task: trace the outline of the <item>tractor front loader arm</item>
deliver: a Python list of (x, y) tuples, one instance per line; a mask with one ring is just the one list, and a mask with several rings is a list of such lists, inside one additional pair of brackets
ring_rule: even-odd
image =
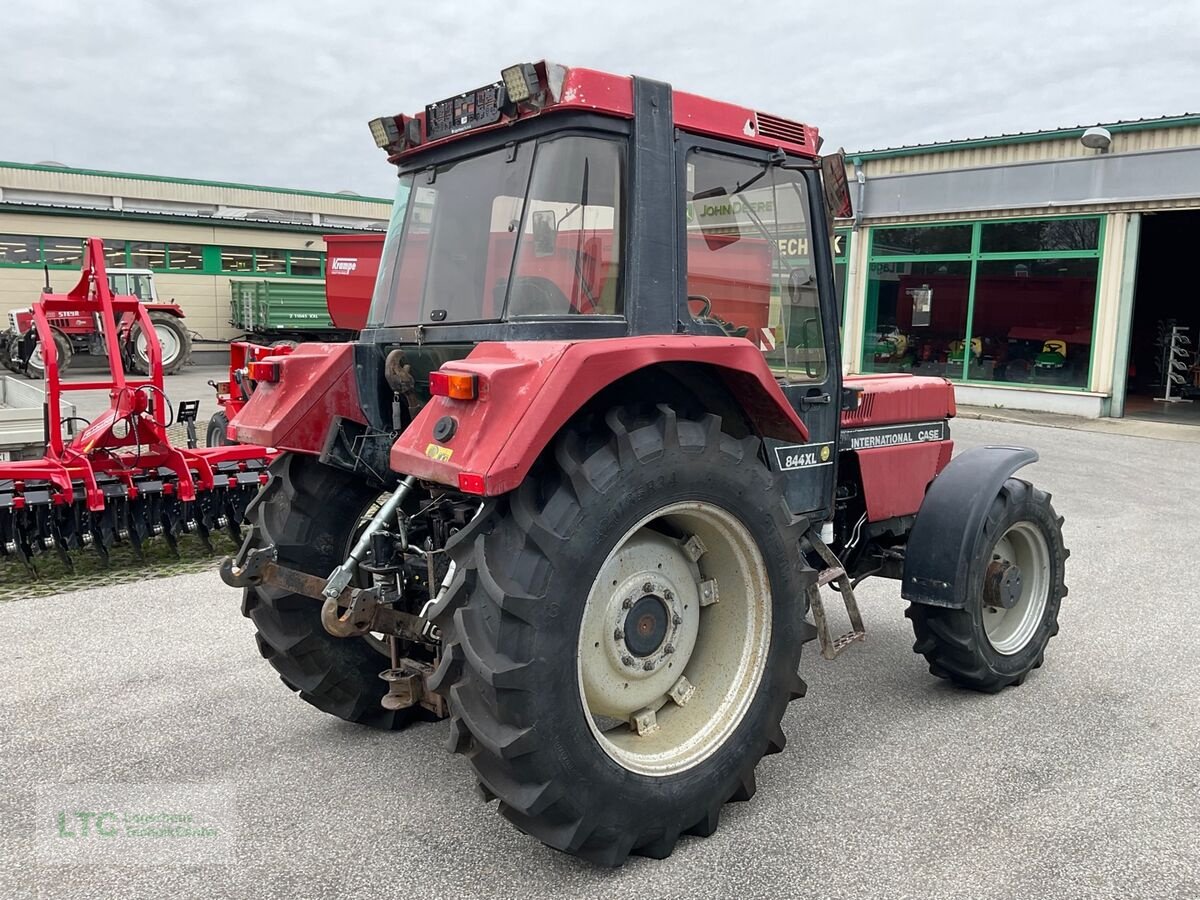
[[(389, 463), (394, 471), (458, 488), (465, 493), (491, 497), (515, 489), (556, 434), (600, 392), (635, 374), (652, 376), (656, 368), (678, 362), (710, 369), (738, 401), (752, 429), (760, 435), (803, 442), (808, 432), (768, 368), (759, 349), (743, 338), (656, 336), (567, 342), (547, 341), (479, 344), (468, 357), (449, 363), (431, 377), (439, 381), (431, 399), (392, 446)], [(645, 378), (634, 401), (653, 404), (666, 398), (645, 391)]]

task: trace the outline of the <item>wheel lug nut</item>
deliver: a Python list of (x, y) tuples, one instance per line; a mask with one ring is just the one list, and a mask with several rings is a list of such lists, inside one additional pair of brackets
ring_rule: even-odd
[(633, 605), (633, 601), (631, 597), (628, 597), (623, 600), (622, 605), (623, 609), (631, 609)]
[(668, 642), (663, 649), (664, 654), (672, 654), (675, 650), (674, 645)]
[(674, 626), (678, 626), (682, 625), (683, 621), (682, 617), (678, 613), (674, 613), (672, 621)]
[(634, 665), (634, 661), (632, 657), (628, 655), (622, 656), (622, 661), (623, 665), (631, 667)]
[(654, 590), (654, 586), (652, 582), (647, 581), (643, 585), (643, 593), (650, 593)]
[(623, 630), (619, 628), (615, 628), (613, 634), (614, 640), (619, 641), (624, 637)]
[(663, 595), (665, 600), (670, 601), (674, 599), (674, 593), (670, 590), (666, 590)]
[(647, 660), (643, 665), (643, 669), (646, 671), (651, 671), (654, 669), (654, 665), (653, 661)]

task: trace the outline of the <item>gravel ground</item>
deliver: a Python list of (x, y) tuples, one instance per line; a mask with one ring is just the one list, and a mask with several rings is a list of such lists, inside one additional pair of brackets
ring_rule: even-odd
[[(801, 668), (811, 687), (785, 718), (788, 750), (761, 763), (755, 800), (726, 807), (720, 830), (710, 839), (686, 838), (668, 861), (634, 858), (622, 870), (602, 870), (546, 849), (515, 831), (475, 797), (467, 763), (444, 752), (445, 724), (420, 725), (400, 734), (375, 734), (321, 715), (287, 692), (255, 650), (251, 627), (238, 613), (238, 597), (211, 572), (2, 604), (0, 622), (8, 646), (0, 661), (0, 751), (4, 760), (0, 839), (0, 897), (514, 897), (730, 896), (899, 897), (1200, 897), (1200, 628), (1186, 567), (1200, 529), (1200, 448), (1192, 444), (961, 419), (953, 429), (959, 444), (1022, 443), (1040, 448), (1042, 461), (1027, 471), (1066, 517), (1069, 595), (1045, 665), (1022, 686), (991, 697), (966, 693), (932, 678), (911, 650), (911, 633), (894, 582), (869, 583), (860, 590), (870, 638), (832, 663), (809, 651)], [(224, 865), (56, 865), (41, 863), (34, 828), (47, 829), (48, 814), (36, 811), (38, 786), (107, 784), (216, 784), (231, 788), (238, 833)]]

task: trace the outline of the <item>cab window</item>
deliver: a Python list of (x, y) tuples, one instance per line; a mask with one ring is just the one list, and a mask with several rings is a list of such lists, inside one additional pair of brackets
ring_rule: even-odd
[(718, 327), (728, 335), (745, 338), (760, 348), (774, 372), (791, 380), (824, 380), (827, 365), (815, 270), (811, 253), (807, 188), (802, 173), (773, 165), (694, 149), (687, 158), (687, 303), (694, 322)]

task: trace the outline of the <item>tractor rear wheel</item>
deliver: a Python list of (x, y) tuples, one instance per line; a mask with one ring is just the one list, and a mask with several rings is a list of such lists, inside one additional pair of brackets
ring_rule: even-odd
[[(244, 588), (242, 612), (254, 622), (259, 651), (278, 672), (284, 684), (316, 708), (345, 720), (383, 729), (401, 728), (417, 716), (413, 709), (390, 711), (379, 704), (388, 687), (378, 674), (391, 667), (385, 642), (369, 634), (359, 638), (340, 638), (327, 633), (320, 620), (320, 601), (267, 586)], [(270, 481), (246, 512), (252, 527), (252, 546), (276, 545), (279, 564), (323, 577), (344, 561), (365, 513), (379, 497), (380, 491), (365, 484), (362, 479), (322, 464), (308, 456), (285, 454), (272, 464)]]
[(725, 435), (717, 415), (688, 420), (663, 405), (646, 413), (614, 408), (599, 422), (566, 433), (516, 490), (489, 502), (447, 546), (457, 572), (448, 596), (432, 613), (443, 636), (443, 656), (431, 685), (450, 701), (452, 748), (468, 756), (485, 797), (500, 799), (499, 812), (520, 829), (557, 849), (608, 865), (620, 865), (631, 852), (658, 858), (670, 855), (681, 833), (707, 836), (716, 828), (723, 803), (752, 797), (758, 760), (786, 743), (780, 723), (788, 702), (805, 692), (797, 671), (802, 643), (816, 633), (806, 621), (807, 593), (816, 578), (799, 551), (803, 525), (792, 520), (776, 477), (760, 459), (760, 440)]
[[(172, 375), (185, 365), (190, 358), (191, 346), (191, 336), (180, 318), (169, 313), (151, 312), (149, 316), (160, 345), (162, 357), (163, 375)], [(142, 374), (149, 374), (150, 369), (149, 354), (140, 324), (136, 323), (130, 328), (129, 337), (132, 348), (132, 362), (137, 371)]]
[[(69, 338), (57, 331), (53, 331), (53, 337), (56, 349), (57, 364), (59, 375), (63, 375), (69, 370), (73, 357), (73, 348)], [(41, 379), (45, 378), (45, 364), (40, 341), (33, 348), (28, 363), (26, 372), (30, 378)]]
[(1066, 551), (1061, 530), (1062, 519), (1055, 514), (1048, 494), (1019, 479), (1011, 478), (1004, 483), (985, 520), (980, 552), (968, 567), (967, 605), (963, 610), (911, 603), (905, 615), (911, 619), (916, 639), (913, 650), (927, 659), (932, 674), (976, 690), (992, 693), (1011, 685), (1023, 684), (1030, 671), (1042, 665), (1046, 644), (1059, 630), (1057, 618), (1062, 599), (1068, 594), (1064, 581)]

